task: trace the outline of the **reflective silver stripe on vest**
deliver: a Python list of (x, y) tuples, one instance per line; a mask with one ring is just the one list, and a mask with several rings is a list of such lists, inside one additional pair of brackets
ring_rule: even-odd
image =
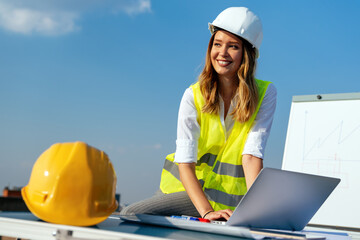
[(180, 181), (180, 176), (178, 166), (173, 162), (166, 159), (165, 158), (165, 162), (163, 168), (164, 169), (171, 173), (174, 177)]
[(205, 188), (204, 191), (204, 192), (208, 199), (209, 200), (222, 204), (227, 206), (236, 207), (240, 201), (242, 199), (243, 195), (236, 195), (228, 194), (224, 192), (214, 189)]
[(242, 165), (235, 165), (227, 163), (220, 162), (218, 161), (215, 166), (213, 170), (213, 172), (214, 172), (220, 175), (226, 175), (239, 178), (242, 177), (244, 177), (244, 173)]
[[(179, 172), (178, 165), (173, 162), (166, 159), (165, 158), (165, 162), (163, 168), (169, 172), (176, 178), (180, 181), (180, 176)], [(214, 164), (217, 157), (218, 156), (208, 153), (206, 153), (198, 160), (196, 165), (199, 166), (203, 163), (205, 163), (209, 166), (212, 167)]]
[(217, 156), (218, 155), (209, 154), (211, 153), (207, 153), (205, 154), (198, 160), (196, 165), (199, 166), (203, 163), (205, 163), (209, 166), (212, 167), (214, 164), (216, 160)]
[[(180, 179), (179, 168), (178, 170), (178, 165), (173, 162), (166, 159), (165, 158), (165, 162), (163, 168), (164, 169), (171, 173), (177, 180), (181, 181)], [(204, 180), (200, 179), (199, 181), (201, 186), (204, 186)], [(214, 156), (213, 154), (212, 156)]]
[(203, 187), (205, 182), (203, 181), (205, 180), (200, 179), (199, 182), (202, 187)]

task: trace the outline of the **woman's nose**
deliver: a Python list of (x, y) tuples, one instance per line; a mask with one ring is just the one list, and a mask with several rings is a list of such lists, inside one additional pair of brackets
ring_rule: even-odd
[(228, 54), (227, 48), (225, 46), (222, 46), (221, 50), (220, 48), (220, 55), (223, 56), (227, 56)]

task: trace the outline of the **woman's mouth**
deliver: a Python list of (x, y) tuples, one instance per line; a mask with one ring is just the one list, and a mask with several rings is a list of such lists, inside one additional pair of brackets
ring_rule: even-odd
[(219, 66), (224, 67), (225, 67), (231, 64), (231, 61), (221, 60), (217, 60), (217, 61), (219, 65)]

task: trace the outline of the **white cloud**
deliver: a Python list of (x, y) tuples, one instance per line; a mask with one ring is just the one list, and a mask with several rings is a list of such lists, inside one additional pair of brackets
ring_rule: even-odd
[(74, 24), (78, 17), (78, 13), (67, 11), (45, 11), (23, 7), (19, 7), (4, 3), (0, 1), (0, 26), (5, 29), (13, 32), (25, 34), (38, 33), (46, 35), (58, 35), (67, 33), (75, 31), (80, 28)]
[(157, 144), (143, 146), (144, 149), (149, 150), (158, 150), (162, 148), (162, 144), (159, 143), (155, 143)]
[(157, 150), (162, 148), (162, 145), (160, 144), (156, 144), (152, 146), (154, 147), (153, 148)]
[(119, 1), (122, 2), (118, 4), (118, 10), (123, 11), (130, 15), (133, 15), (146, 12), (151, 12), (151, 4), (150, 0), (135, 0), (131, 1)]
[(77, 21), (85, 11), (94, 11), (100, 9), (116, 13), (123, 12), (129, 15), (134, 15), (147, 12), (151, 12), (151, 4), (150, 0), (75, 0), (64, 0), (60, 1), (56, 0), (0, 0), (0, 27), (9, 31), (24, 34), (28, 34), (37, 33), (43, 35), (59, 35), (73, 32), (80, 29)]

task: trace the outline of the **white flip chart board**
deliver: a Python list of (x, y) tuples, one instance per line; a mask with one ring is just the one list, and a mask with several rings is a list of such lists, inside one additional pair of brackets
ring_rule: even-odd
[(353, 228), (360, 229), (360, 93), (349, 93), (345, 94), (335, 94), (294, 96), (292, 102), (285, 146), (282, 165), (282, 169), (326, 176), (340, 178), (341, 182), (312, 219), (309, 223), (338, 227)]

